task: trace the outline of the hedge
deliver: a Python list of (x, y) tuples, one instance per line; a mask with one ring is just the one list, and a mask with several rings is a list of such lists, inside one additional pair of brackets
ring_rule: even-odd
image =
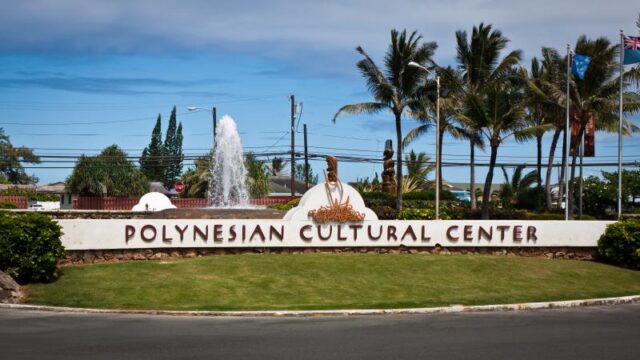
[(39, 282), (50, 282), (58, 276), (57, 265), (58, 260), (64, 257), (64, 249), (60, 241), (61, 233), (61, 227), (47, 216), (37, 213), (15, 214), (0, 210), (0, 270), (10, 275), (20, 283)]
[(640, 221), (634, 220), (624, 220), (607, 226), (605, 232), (600, 238), (598, 242), (598, 254), (599, 259), (605, 262), (621, 265), (634, 268), (640, 268)]

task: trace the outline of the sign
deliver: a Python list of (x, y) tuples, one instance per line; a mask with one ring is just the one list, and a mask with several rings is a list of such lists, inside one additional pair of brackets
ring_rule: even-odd
[(318, 224), (312, 221), (233, 219), (119, 219), (98, 220), (91, 219), (57, 219), (63, 230), (62, 242), (67, 250), (139, 249), (148, 248), (232, 248), (333, 247), (433, 247), (438, 245), (445, 247), (596, 247), (599, 238), (611, 221), (592, 221), (577, 223), (562, 221), (475, 220), (412, 221), (392, 220), (377, 220), (347, 223), (334, 223)]
[(178, 181), (178, 182), (175, 183), (174, 188), (177, 191), (175, 192), (181, 193), (185, 190), (185, 186), (183, 182)]

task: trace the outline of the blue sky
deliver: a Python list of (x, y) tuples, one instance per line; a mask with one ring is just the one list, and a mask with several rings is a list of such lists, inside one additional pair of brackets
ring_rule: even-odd
[[(482, 21), (491, 23), (512, 40), (510, 47), (524, 49), (526, 63), (544, 45), (561, 49), (580, 35), (607, 36), (615, 42), (619, 28), (637, 34), (635, 23), (639, 10), (632, 1), (531, 1), (379, 1), (86, 1), (62, 0), (58, 1), (0, 1), (0, 124), (11, 137), (13, 144), (35, 148), (38, 154), (93, 154), (114, 142), (135, 156), (147, 145), (157, 114), (162, 113), (165, 125), (174, 104), (184, 127), (186, 154), (201, 154), (212, 145), (210, 115), (205, 112), (187, 112), (186, 106), (217, 106), (219, 115), (228, 114), (237, 121), (245, 147), (258, 151), (288, 151), (289, 95), (294, 94), (303, 105), (301, 123), (308, 123), (310, 152), (380, 157), (385, 138), (396, 138), (391, 114), (340, 118), (335, 125), (330, 120), (341, 105), (370, 99), (354, 64), (360, 59), (354, 48), (361, 44), (380, 64), (392, 28), (418, 30), (427, 41), (437, 41), (436, 61), (446, 66), (454, 61), (454, 31), (468, 29)], [(499, 161), (534, 163), (535, 145), (507, 143), (501, 148)], [(46, 167), (69, 167), (73, 164), (47, 162), (28, 170), (38, 176), (42, 183), (64, 180), (71, 170)], [(341, 178), (350, 181), (382, 171), (380, 164), (343, 164), (340, 168)], [(615, 135), (597, 134), (597, 161), (615, 161)], [(444, 160), (465, 162), (468, 155), (468, 143), (445, 139)], [(468, 168), (458, 167), (442, 170), (448, 181), (468, 182)], [(640, 143), (636, 137), (625, 140), (625, 160), (640, 159)], [(434, 141), (429, 134), (415, 143), (414, 149), (434, 154)], [(324, 168), (324, 161), (311, 162), (316, 174)], [(417, 124), (408, 119), (403, 124), (405, 132)], [(477, 182), (484, 181), (484, 169), (477, 170)], [(588, 167), (586, 175), (597, 174), (601, 169)], [(478, 162), (486, 162), (487, 155), (480, 152)], [(300, 134), (296, 143), (303, 144)]]

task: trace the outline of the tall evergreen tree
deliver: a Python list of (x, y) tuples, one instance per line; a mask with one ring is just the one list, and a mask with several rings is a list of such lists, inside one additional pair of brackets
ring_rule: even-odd
[(166, 187), (171, 187), (181, 174), (183, 157), (182, 152), (182, 126), (177, 127), (176, 111), (176, 107), (174, 106), (171, 113), (163, 147), (164, 152), (163, 153), (165, 160), (164, 176), (163, 181)]
[(143, 151), (140, 161), (140, 166), (141, 170), (149, 180), (156, 181), (160, 181), (164, 180), (165, 166), (162, 160), (164, 153), (162, 141), (161, 119), (161, 115), (159, 114), (154, 128), (152, 134), (150, 143)]

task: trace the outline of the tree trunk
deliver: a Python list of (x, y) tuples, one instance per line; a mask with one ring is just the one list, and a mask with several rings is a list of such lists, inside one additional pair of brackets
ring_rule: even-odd
[(443, 180), (442, 171), (442, 154), (443, 142), (443, 138), (445, 131), (441, 128), (439, 135), (439, 140), (438, 159), (438, 163), (439, 167), (438, 171), (439, 177), (439, 186), (441, 192), (443, 188), (443, 183), (442, 178)]
[(554, 157), (558, 141), (561, 133), (561, 129), (556, 129), (553, 135), (548, 159), (546, 176), (545, 183), (546, 205), (547, 210), (550, 211), (552, 210), (551, 185), (551, 176), (553, 169), (553, 165)]
[(492, 141), (491, 147), (491, 151), (489, 167), (484, 186), (481, 219), (485, 220), (489, 219), (489, 208), (490, 204), (491, 190), (493, 175), (497, 157), (497, 153), (498, 145)]
[(470, 191), (471, 205), (471, 209), (477, 209), (477, 201), (475, 189), (475, 143), (472, 138), (470, 141)]
[(580, 140), (582, 137), (582, 133), (585, 128), (581, 125), (580, 132), (579, 130), (577, 140), (570, 151), (574, 153), (571, 157), (571, 168), (570, 173), (571, 175), (569, 179), (569, 190), (567, 196), (568, 201), (569, 217), (571, 220), (573, 217), (574, 203), (574, 199), (573, 195), (575, 186), (574, 187), (574, 182), (576, 165), (576, 161), (579, 153)]
[[(558, 202), (557, 207), (560, 211), (562, 208), (562, 204), (564, 193), (564, 181), (565, 177), (566, 157), (566, 148), (567, 136), (563, 136), (562, 157), (559, 182), (558, 183), (559, 188), (558, 195)], [(566, 129), (562, 131), (565, 135), (567, 133)], [(567, 205), (565, 201), (565, 206)]]
[(542, 201), (540, 190), (542, 186), (542, 177), (541, 173), (542, 169), (542, 134), (536, 135), (537, 155), (537, 182), (536, 203), (536, 208), (540, 210)]
[(396, 175), (396, 207), (399, 213), (402, 209), (402, 184), (403, 180), (402, 161), (402, 142), (401, 119), (401, 113), (395, 113), (396, 131), (397, 138), (396, 142), (397, 146), (396, 159), (396, 168), (397, 166)]

